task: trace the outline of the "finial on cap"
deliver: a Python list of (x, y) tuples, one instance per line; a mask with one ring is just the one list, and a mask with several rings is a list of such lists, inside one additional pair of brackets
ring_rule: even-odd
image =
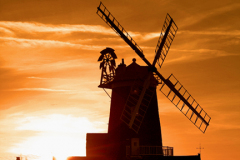
[(136, 62), (136, 58), (134, 58), (131, 60), (135, 63)]
[(124, 59), (122, 59), (122, 64), (124, 64)]

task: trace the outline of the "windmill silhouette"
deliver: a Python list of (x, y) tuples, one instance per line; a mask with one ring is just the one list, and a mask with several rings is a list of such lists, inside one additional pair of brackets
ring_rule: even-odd
[(104, 88), (112, 89), (110, 112), (108, 129), (108, 133), (87, 133), (87, 157), (94, 157), (98, 159), (109, 159), (113, 160), (138, 159), (150, 160), (165, 159), (186, 159), (199, 160), (201, 155), (191, 156), (173, 156), (173, 147), (163, 146), (160, 122), (158, 111), (158, 106), (156, 90), (158, 85), (160, 85), (160, 90), (197, 128), (204, 133), (209, 125), (211, 117), (209, 116), (176, 78), (171, 74), (168, 78), (164, 78), (156, 68), (156, 63), (161, 68), (169, 50), (173, 40), (178, 30), (177, 26), (169, 14), (167, 14), (156, 48), (154, 60), (151, 64), (145, 57), (142, 50), (127, 32), (101, 2), (97, 9), (97, 13), (140, 57), (145, 62), (147, 66), (141, 66), (136, 63), (136, 59), (129, 65), (124, 64), (124, 60), (116, 67), (115, 60), (117, 57), (113, 48), (107, 48), (102, 50), (98, 61), (101, 61), (100, 68), (102, 71), (99, 88)]

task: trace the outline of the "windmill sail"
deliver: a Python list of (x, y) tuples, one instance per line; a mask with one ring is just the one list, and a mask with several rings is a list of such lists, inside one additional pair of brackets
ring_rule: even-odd
[(107, 9), (101, 2), (98, 8), (97, 13), (117, 34), (121, 36), (126, 43), (144, 60), (144, 62), (148, 64), (149, 65), (151, 65), (145, 57), (143, 53), (143, 51), (132, 38), (128, 33), (120, 24), (115, 18)]
[(131, 88), (131, 92), (133, 92), (129, 94), (121, 116), (121, 120), (126, 123), (129, 127), (129, 128), (133, 129), (137, 134), (139, 130), (143, 120), (148, 108), (154, 93), (155, 88), (148, 88), (149, 84), (143, 84), (143, 83), (148, 81), (136, 80), (135, 80), (134, 84)]
[(169, 14), (167, 14), (162, 30), (156, 47), (155, 52), (156, 53), (152, 66), (156, 66), (155, 65), (158, 60), (160, 69), (166, 57), (172, 42), (175, 36), (178, 29), (177, 25), (175, 23), (172, 18), (171, 18)]
[(167, 80), (165, 82), (160, 89), (161, 92), (178, 108), (194, 125), (200, 130), (204, 133), (209, 125), (211, 118), (196, 101), (188, 92), (178, 80), (171, 74)]

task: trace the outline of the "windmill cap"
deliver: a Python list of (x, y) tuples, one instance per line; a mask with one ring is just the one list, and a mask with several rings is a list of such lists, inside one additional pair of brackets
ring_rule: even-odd
[(115, 50), (111, 48), (107, 47), (105, 47), (107, 48), (103, 50), (99, 53), (103, 54), (110, 53), (114, 53)]
[[(149, 73), (149, 66), (140, 66), (140, 65), (136, 63), (135, 59), (133, 59), (133, 61), (130, 65), (126, 66), (125, 64), (120, 64), (116, 69), (116, 75), (113, 81), (112, 82), (113, 86), (111, 87), (113, 88), (121, 86), (132, 86), (135, 81), (138, 80), (142, 82), (142, 80), (144, 80), (148, 77)], [(157, 86), (157, 82), (153, 75), (151, 77), (150, 86), (154, 86), (153, 87)]]

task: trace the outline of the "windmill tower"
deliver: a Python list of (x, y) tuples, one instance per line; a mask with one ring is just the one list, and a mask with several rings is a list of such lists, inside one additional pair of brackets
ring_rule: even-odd
[[(97, 14), (129, 45), (146, 64), (146, 66), (141, 66), (137, 64), (136, 59), (129, 65), (124, 64), (124, 61), (116, 68), (115, 60), (117, 57), (112, 48), (107, 48), (101, 51), (101, 55), (97, 61), (101, 61), (100, 66), (102, 70), (101, 78), (99, 88), (105, 88), (112, 89), (110, 113), (108, 129), (108, 133), (104, 134), (87, 134), (87, 157), (104, 157), (103, 159), (119, 160), (128, 159), (182, 159), (173, 155), (173, 147), (164, 147), (162, 144), (162, 137), (158, 109), (158, 105), (156, 93), (157, 86), (160, 85), (160, 90), (197, 128), (204, 133), (209, 125), (210, 117), (175, 77), (171, 74), (168, 78), (164, 78), (156, 68), (156, 63), (161, 68), (178, 29), (177, 26), (168, 13), (167, 15), (157, 45), (155, 52), (155, 58), (151, 64), (145, 57), (142, 50), (128, 33), (101, 2), (97, 10)], [(193, 159), (200, 159), (199, 155), (191, 157), (187, 156), (184, 158)]]

